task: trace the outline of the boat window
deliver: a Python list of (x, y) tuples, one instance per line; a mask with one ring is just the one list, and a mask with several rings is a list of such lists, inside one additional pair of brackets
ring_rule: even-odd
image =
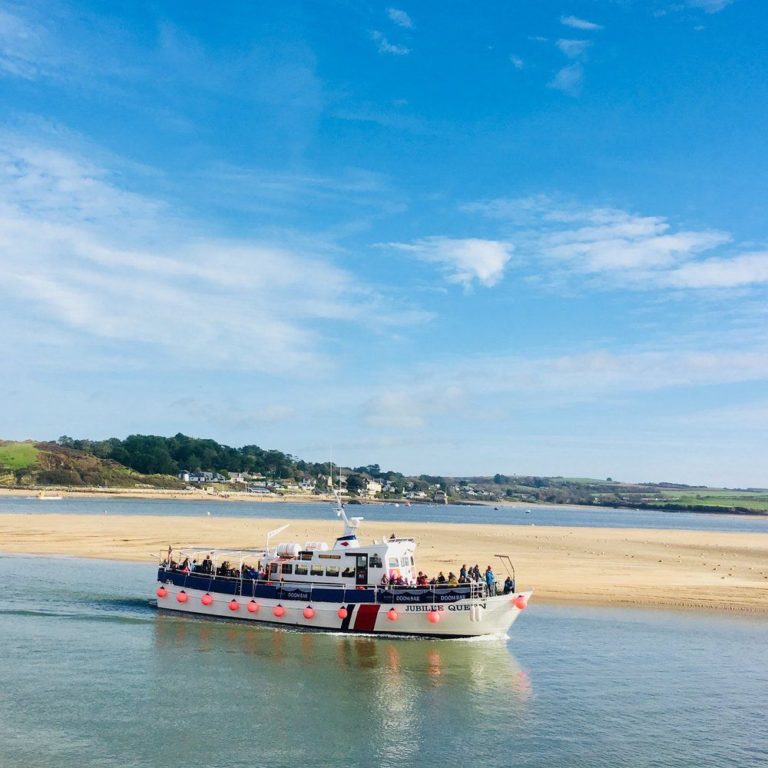
[(410, 562), (411, 566), (415, 565), (415, 562), (413, 556), (410, 556)]
[(347, 577), (352, 577), (356, 574), (355, 573), (354, 569), (350, 567), (346, 567), (342, 572), (342, 577), (349, 578)]
[(403, 567), (407, 567), (410, 563), (409, 564), (409, 559), (406, 555), (406, 557), (402, 557), (400, 561), (400, 565)]
[(395, 557), (391, 557), (388, 561), (390, 569), (391, 568), (397, 568), (399, 567), (399, 563), (397, 558)]
[(278, 565), (277, 563), (274, 563), (270, 564), (270, 573), (272, 574), (276, 574), (278, 569)]
[(321, 576), (324, 574), (324, 570), (322, 566), (314, 564), (311, 568), (310, 572), (312, 576)]
[(285, 574), (292, 574), (293, 570), (293, 564), (283, 564), (282, 567), (282, 573)]
[(299, 554), (299, 559), (304, 560), (311, 560), (313, 555), (314, 554), (310, 551), (301, 551)]
[(339, 575), (339, 567), (335, 566), (331, 566), (326, 568), (326, 576), (331, 577), (337, 578)]
[(308, 571), (308, 567), (305, 565), (300, 564), (296, 564), (294, 573), (297, 575), (307, 575)]
[(369, 558), (369, 567), (374, 568), (383, 568), (382, 558), (377, 554), (371, 554)]

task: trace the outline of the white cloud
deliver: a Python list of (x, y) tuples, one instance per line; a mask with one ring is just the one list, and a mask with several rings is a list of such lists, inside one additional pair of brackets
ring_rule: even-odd
[(698, 252), (706, 251), (729, 240), (728, 235), (714, 231), (685, 231), (669, 233), (670, 225), (662, 218), (634, 216), (620, 211), (611, 212), (612, 218), (599, 224), (547, 234), (541, 240), (545, 253), (551, 257), (572, 263), (576, 269), (586, 272), (597, 272), (643, 270), (667, 267)]
[(715, 13), (720, 11), (731, 4), (735, 0), (687, 0), (687, 4), (692, 7), (701, 9), (708, 13)]
[(768, 283), (768, 251), (743, 254), (729, 258), (713, 259), (697, 262), (689, 262), (668, 273), (666, 279), (670, 286), (685, 288), (733, 288)]
[(393, 377), (364, 403), (363, 416), (369, 425), (385, 429), (434, 432), (449, 414), (455, 420), (486, 420), (508, 424), (522, 406), (525, 410), (563, 408), (592, 403), (604, 408), (609, 402), (622, 402), (638, 394), (711, 386), (768, 381), (768, 351), (765, 347), (748, 349), (690, 348), (683, 345), (629, 350), (621, 352), (597, 348), (573, 354), (549, 356), (463, 354), (448, 366), (428, 363)]
[(424, 427), (431, 416), (446, 413), (460, 407), (463, 400), (464, 394), (460, 387), (452, 385), (434, 387), (432, 377), (426, 385), (412, 382), (404, 387), (400, 381), (396, 386), (375, 394), (363, 404), (362, 414), (367, 424), (384, 429), (411, 430), (418, 430)]
[(410, 53), (410, 49), (408, 47), (392, 44), (388, 40), (380, 31), (373, 31), (370, 36), (377, 44), (379, 52), (395, 55), (406, 55)]
[(510, 61), (515, 68), (519, 70), (523, 69), (525, 65), (523, 59), (518, 56), (514, 55), (510, 55)]
[(409, 15), (405, 11), (391, 7), (387, 9), (387, 13), (390, 20), (398, 26), (406, 28), (413, 28), (413, 23)]
[(56, 63), (51, 59), (49, 34), (41, 25), (4, 10), (0, 10), (0, 72), (25, 79), (34, 79), (44, 72), (50, 71)]
[(443, 267), (448, 281), (469, 287), (475, 281), (487, 287), (495, 286), (503, 277), (505, 269), (511, 258), (513, 247), (508, 243), (494, 240), (474, 239), (454, 239), (438, 236), (421, 239), (412, 243), (390, 243), (388, 246), (411, 253), (422, 261), (439, 264)]
[(322, 369), (328, 358), (322, 353), (324, 323), (387, 323), (399, 313), (387, 309), (382, 298), (310, 246), (291, 248), (266, 242), (241, 241), (210, 236), (175, 218), (162, 204), (116, 187), (108, 172), (70, 154), (6, 139), (0, 142), (0, 257), (4, 274), (0, 286), (0, 317), (34, 311), (28, 337), (11, 340), (21, 348), (36, 348), (39, 332), (64, 338), (62, 353), (81, 364), (89, 349), (101, 360), (110, 356), (131, 365), (143, 359), (146, 365), (203, 368), (222, 363), (235, 368), (276, 372), (299, 371), (306, 366)]
[(561, 52), (565, 54), (568, 58), (575, 59), (582, 57), (591, 44), (591, 41), (570, 39), (558, 39), (556, 43)]
[(471, 214), (480, 214), (499, 221), (506, 241), (515, 245), (518, 269), (536, 263), (539, 278), (559, 279), (569, 275), (585, 275), (602, 279), (606, 284), (643, 289), (719, 289), (759, 287), (768, 283), (768, 251), (749, 251), (702, 258), (710, 252), (724, 247), (732, 241), (731, 234), (713, 229), (676, 229), (666, 217), (641, 215), (614, 208), (595, 207), (590, 208), (557, 201), (543, 194), (517, 199), (502, 198), (467, 204), (461, 210)]
[(701, 386), (768, 380), (768, 349), (708, 349), (686, 348), (682, 345), (674, 348), (638, 349), (620, 352), (600, 348), (574, 354), (536, 358), (511, 356), (491, 357), (478, 356), (456, 364), (448, 371), (443, 371), (442, 386), (464, 393), (468, 397), (482, 398), (494, 394), (505, 394), (539, 396), (544, 400), (562, 402), (599, 399), (611, 395), (622, 395), (627, 392), (658, 391), (682, 387)]
[(589, 30), (591, 31), (603, 29), (603, 26), (571, 15), (572, 16), (562, 16), (560, 19), (561, 24), (575, 29), (584, 30)]
[(583, 67), (580, 63), (576, 62), (559, 70), (548, 84), (550, 88), (564, 92), (572, 96), (576, 96), (580, 94), (582, 86), (584, 72)]

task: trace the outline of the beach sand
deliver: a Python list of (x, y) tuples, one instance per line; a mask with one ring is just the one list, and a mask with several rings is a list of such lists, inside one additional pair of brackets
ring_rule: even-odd
[[(534, 601), (550, 603), (708, 609), (768, 614), (768, 534), (667, 530), (447, 524), (403, 522), (398, 524), (366, 522), (361, 530), (361, 541), (390, 536), (392, 532), (417, 539), (417, 567), (434, 577), (439, 570), (457, 572), (462, 563), (479, 564), (482, 571), (490, 563), (499, 579), (504, 577), (504, 569), (495, 554), (509, 554), (516, 568), (518, 590), (534, 589)], [(43, 515), (9, 514), (0, 516), (0, 552), (156, 562), (156, 554), (171, 544), (176, 548), (195, 545), (237, 549), (263, 546), (267, 532), (286, 523), (279, 519), (47, 514)], [(292, 520), (290, 528), (276, 538), (280, 541), (333, 541), (339, 530), (338, 521)]]

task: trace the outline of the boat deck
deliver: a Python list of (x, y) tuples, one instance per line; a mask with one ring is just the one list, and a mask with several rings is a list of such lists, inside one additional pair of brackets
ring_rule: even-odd
[(159, 567), (157, 581), (187, 589), (193, 589), (218, 594), (257, 598), (324, 603), (432, 604), (449, 603), (475, 598), (480, 599), (488, 596), (488, 589), (483, 582), (473, 582), (453, 586), (440, 584), (419, 587), (407, 586), (366, 586), (321, 584), (308, 581), (288, 581), (278, 582), (197, 572), (186, 572)]

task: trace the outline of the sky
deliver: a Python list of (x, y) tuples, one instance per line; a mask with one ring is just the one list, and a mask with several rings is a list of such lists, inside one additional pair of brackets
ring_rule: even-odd
[(3, 1), (0, 16), (0, 437), (7, 439), (103, 438), (180, 432), (233, 445), (258, 444), (311, 460), (441, 475), (535, 474), (750, 487), (768, 487), (768, 142), (768, 58), (765, 54), (768, 5), (761, 0), (455, 0), (449, 4), (352, 0), (209, 3), (195, 0)]

